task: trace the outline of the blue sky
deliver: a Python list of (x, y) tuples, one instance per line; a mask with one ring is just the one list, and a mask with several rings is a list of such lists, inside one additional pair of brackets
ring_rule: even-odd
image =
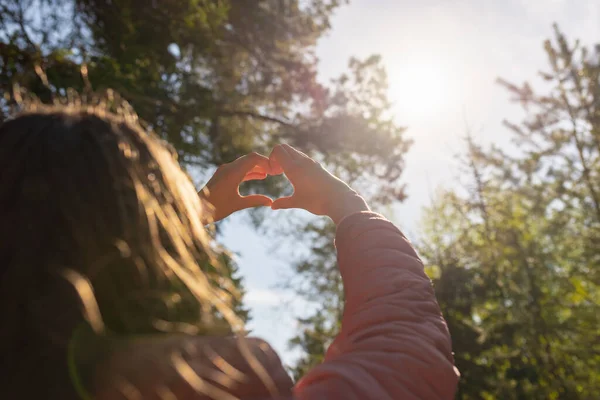
[[(510, 103), (508, 93), (494, 82), (499, 76), (516, 83), (531, 81), (536, 87), (538, 70), (546, 68), (546, 60), (542, 45), (552, 34), (552, 23), (556, 21), (570, 39), (580, 38), (584, 44), (600, 42), (600, 0), (355, 0), (335, 13), (331, 32), (318, 43), (317, 53), (320, 59), (319, 75), (323, 83), (343, 72), (350, 56), (366, 57), (371, 54), (381, 54), (387, 69), (394, 115), (398, 123), (407, 127), (414, 144), (407, 156), (407, 167), (402, 179), (408, 186), (409, 198), (386, 215), (411, 237), (416, 238), (421, 208), (429, 203), (430, 195), (438, 187), (453, 187), (458, 185), (455, 155), (462, 150), (461, 140), (468, 124), (476, 138), (483, 142), (509, 146), (508, 130), (502, 126), (502, 119), (518, 121), (523, 115), (517, 104)], [(287, 349), (287, 341), (296, 331), (294, 316), (300, 314), (306, 305), (284, 290), (274, 288), (289, 271), (288, 247), (284, 246), (275, 251), (268, 237), (257, 233), (247, 223), (247, 216), (242, 211), (224, 224), (224, 243), (239, 254), (238, 261), (248, 290), (247, 301), (252, 310), (251, 328), (254, 336), (259, 336), (271, 343), (287, 363), (293, 362), (296, 354)]]

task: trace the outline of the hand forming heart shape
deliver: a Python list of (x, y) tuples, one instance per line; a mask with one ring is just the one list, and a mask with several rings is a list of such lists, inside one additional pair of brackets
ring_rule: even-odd
[[(210, 206), (212, 216), (206, 220), (218, 221), (237, 211), (248, 208), (262, 206), (271, 206), (272, 210), (294, 208), (304, 209), (316, 215), (327, 215), (336, 223), (350, 213), (369, 210), (365, 201), (345, 183), (325, 170), (320, 164), (300, 151), (284, 143), (275, 147), (268, 158), (257, 153), (251, 153), (219, 167), (200, 194), (201, 198)], [(273, 200), (263, 195), (240, 196), (239, 186), (243, 181), (264, 179), (269, 175), (279, 175), (284, 173), (294, 187), (294, 195)]]

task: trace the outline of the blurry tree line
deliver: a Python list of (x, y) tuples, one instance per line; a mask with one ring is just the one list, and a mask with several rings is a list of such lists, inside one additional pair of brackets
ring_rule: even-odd
[[(317, 81), (317, 59), (314, 53), (316, 41), (329, 30), (331, 14), (346, 1), (340, 0), (160, 0), (3, 0), (0, 7), (0, 122), (8, 117), (15, 100), (10, 95), (15, 88), (23, 88), (48, 103), (59, 97), (74, 98), (73, 92), (82, 95), (112, 89), (128, 101), (146, 125), (174, 145), (181, 163), (193, 176), (206, 178), (211, 168), (252, 151), (268, 154), (274, 144), (285, 142), (298, 147), (321, 161), (338, 174), (360, 187), (376, 202), (387, 203), (404, 197), (404, 188), (399, 182), (409, 141), (403, 136), (404, 129), (395, 124), (389, 112), (386, 77), (379, 56), (348, 60), (348, 72), (327, 83)], [(247, 184), (247, 189), (276, 197), (289, 192), (291, 186), (284, 178), (275, 177), (266, 181)], [(223, 263), (238, 289), (243, 293), (243, 284), (237, 274), (237, 266), (231, 257), (224, 253)], [(305, 235), (330, 238), (329, 232), (321, 232), (322, 222), (299, 226)], [(241, 303), (236, 305), (238, 314), (246, 320), (248, 312)]]
[[(456, 363), (462, 375), (457, 399), (591, 399), (600, 396), (600, 44), (591, 50), (577, 43), (571, 44), (555, 26), (555, 38), (544, 43), (548, 59), (547, 71), (541, 72), (547, 90), (537, 94), (528, 83), (521, 86), (498, 80), (525, 109), (527, 117), (521, 123), (505, 122), (516, 145), (516, 150), (507, 152), (497, 147), (485, 148), (468, 135), (460, 175), (465, 184), (459, 189), (440, 191), (425, 211), (418, 248), (427, 265), (426, 270), (434, 283), (438, 299), (452, 335)], [(330, 242), (322, 242), (307, 260), (297, 264), (296, 269), (310, 283), (302, 288), (307, 297), (324, 301), (315, 314), (303, 320), (304, 330), (291, 342), (306, 351), (294, 371), (297, 378), (321, 360), (326, 348), (340, 328), (343, 294)]]

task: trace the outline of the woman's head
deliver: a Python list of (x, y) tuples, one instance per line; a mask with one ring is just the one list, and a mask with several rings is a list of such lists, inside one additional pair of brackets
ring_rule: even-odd
[(219, 315), (230, 324), (238, 323), (226, 300), (231, 294), (224, 290), (208, 246), (208, 237), (200, 222), (202, 207), (192, 183), (178, 165), (171, 151), (154, 135), (142, 129), (131, 112), (109, 113), (103, 105), (86, 107), (72, 105), (56, 107), (38, 107), (0, 125), (0, 307), (2, 318), (2, 362), (13, 371), (13, 383), (25, 383), (28, 376), (41, 384), (64, 385), (65, 351), (75, 329), (85, 321), (97, 334), (126, 335), (168, 331), (199, 333), (215, 325), (210, 316)]

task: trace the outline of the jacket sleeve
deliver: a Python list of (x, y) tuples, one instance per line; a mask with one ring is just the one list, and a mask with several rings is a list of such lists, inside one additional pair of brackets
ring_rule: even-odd
[(422, 262), (408, 240), (392, 223), (375, 213), (363, 212), (346, 217), (338, 226), (335, 242), (338, 254), (338, 262), (344, 285), (346, 301), (341, 331), (328, 350), (324, 362), (309, 372), (294, 388), (295, 398), (299, 400), (340, 399), (395, 399), (453, 399), (459, 375), (454, 365), (448, 329), (439, 309), (431, 283), (425, 274)]

